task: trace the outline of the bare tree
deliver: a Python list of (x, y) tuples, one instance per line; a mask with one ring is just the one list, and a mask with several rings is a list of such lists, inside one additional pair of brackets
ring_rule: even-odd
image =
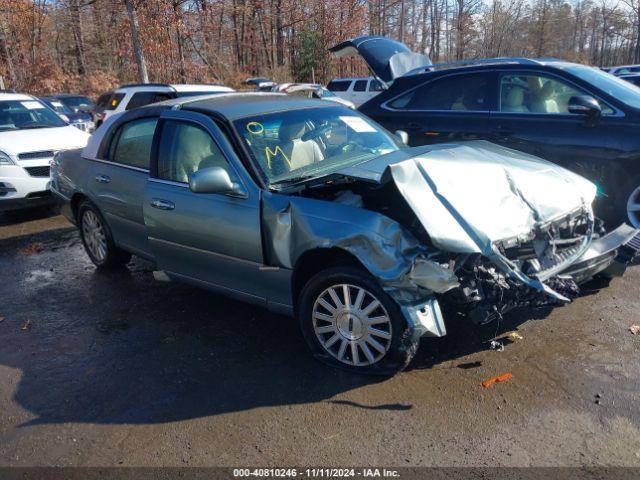
[(149, 78), (146, 63), (142, 46), (140, 40), (139, 27), (136, 8), (132, 0), (124, 0), (126, 7), (130, 25), (131, 35), (133, 48), (138, 70), (139, 80), (143, 83), (149, 83)]

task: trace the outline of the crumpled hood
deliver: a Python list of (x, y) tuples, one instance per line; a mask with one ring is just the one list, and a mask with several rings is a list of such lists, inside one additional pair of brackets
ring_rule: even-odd
[(52, 150), (55, 151), (62, 150), (66, 150), (84, 147), (88, 142), (90, 135), (71, 125), (61, 127), (17, 130), (0, 132), (0, 149), (15, 158), (19, 153)]
[[(429, 235), (435, 246), (445, 251), (489, 253), (493, 242), (510, 238), (528, 236), (535, 227), (582, 208), (590, 209), (596, 193), (595, 185), (583, 178), (559, 166), (532, 156), (483, 141), (477, 141), (460, 144), (448, 144), (431, 147), (414, 156), (399, 160), (397, 155), (390, 155), (388, 161), (381, 157), (341, 172), (349, 176), (372, 180), (386, 181), (390, 177)], [(410, 155), (414, 149), (404, 151)]]

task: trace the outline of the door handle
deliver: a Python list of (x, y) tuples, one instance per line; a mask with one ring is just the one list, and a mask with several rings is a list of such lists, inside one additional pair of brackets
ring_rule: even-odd
[(152, 207), (162, 210), (173, 210), (175, 207), (174, 203), (166, 200), (155, 198), (150, 203)]
[(95, 177), (95, 180), (96, 182), (105, 184), (110, 183), (111, 179), (109, 176), (100, 174)]

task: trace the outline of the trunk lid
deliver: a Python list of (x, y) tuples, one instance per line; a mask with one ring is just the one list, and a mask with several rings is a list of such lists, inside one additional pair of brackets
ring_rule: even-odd
[(375, 77), (388, 87), (395, 79), (414, 69), (431, 66), (432, 63), (427, 55), (413, 52), (402, 42), (379, 36), (362, 36), (341, 43), (330, 48), (330, 52), (339, 57), (349, 57), (360, 55), (364, 60)]

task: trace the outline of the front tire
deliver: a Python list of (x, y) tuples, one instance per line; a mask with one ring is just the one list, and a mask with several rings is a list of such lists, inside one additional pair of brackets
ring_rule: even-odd
[(382, 289), (371, 275), (361, 269), (350, 267), (336, 267), (321, 271), (311, 278), (304, 287), (299, 297), (297, 315), (305, 339), (316, 358), (332, 366), (358, 373), (384, 375), (392, 375), (404, 369), (409, 363), (417, 351), (418, 340), (408, 326), (398, 306)]
[(90, 201), (85, 201), (80, 206), (78, 210), (78, 224), (83, 244), (86, 252), (93, 263), (100, 269), (110, 269), (120, 267), (128, 263), (131, 258), (131, 254), (116, 247), (109, 227), (97, 208)]

